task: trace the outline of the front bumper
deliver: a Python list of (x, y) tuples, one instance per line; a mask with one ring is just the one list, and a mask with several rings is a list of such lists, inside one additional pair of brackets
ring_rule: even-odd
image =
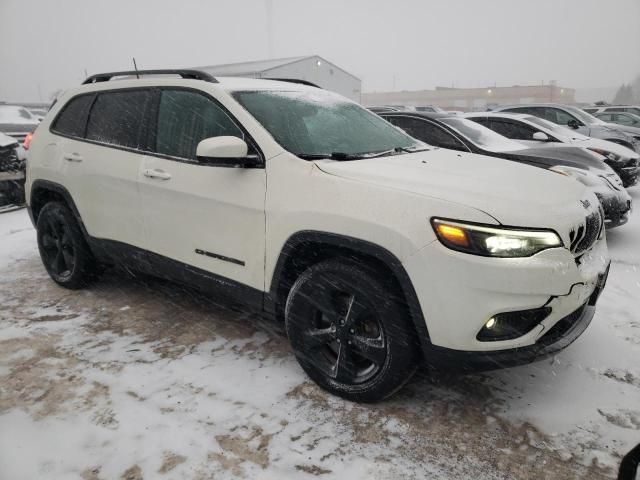
[[(548, 249), (528, 258), (499, 258), (481, 257), (453, 251), (436, 241), (404, 260), (405, 268), (414, 285), (428, 330), (430, 348), (424, 351), (427, 356), (431, 350), (441, 349), (482, 354), (504, 352), (507, 357), (515, 350), (529, 348), (537, 354), (543, 354), (540, 342), (564, 319), (592, 301), (595, 305), (594, 292), (600, 292), (609, 264), (605, 238), (595, 242), (594, 247), (577, 259), (565, 248)], [(538, 324), (521, 336), (510, 340), (487, 341), (478, 340), (477, 336), (490, 318), (502, 313), (542, 308), (551, 308), (550, 313)], [(562, 335), (569, 339), (572, 331), (577, 336), (583, 331), (571, 329)], [(579, 321), (588, 324), (588, 308)], [(553, 343), (564, 349), (562, 340)]]
[(618, 175), (622, 181), (625, 188), (633, 186), (637, 184), (640, 177), (640, 164), (638, 160), (630, 160), (623, 164), (618, 163), (609, 161), (605, 161)]
[(596, 193), (605, 214), (605, 228), (610, 229), (626, 224), (629, 218), (632, 206), (632, 200), (626, 192), (620, 192), (619, 194), (613, 193), (606, 195)]

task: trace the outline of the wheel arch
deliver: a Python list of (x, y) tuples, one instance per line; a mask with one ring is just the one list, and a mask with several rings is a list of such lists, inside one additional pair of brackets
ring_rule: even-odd
[(272, 277), (264, 309), (282, 318), (288, 293), (296, 279), (304, 270), (321, 261), (338, 256), (346, 256), (363, 261), (368, 266), (380, 269), (397, 287), (405, 303), (420, 344), (423, 350), (430, 344), (427, 326), (414, 287), (402, 263), (392, 252), (381, 246), (368, 241), (344, 235), (317, 231), (301, 231), (292, 235), (285, 243), (281, 250)]
[(29, 215), (34, 226), (36, 226), (39, 214), (45, 204), (54, 201), (58, 201), (67, 205), (73, 214), (77, 221), (85, 238), (88, 238), (88, 234), (85, 228), (84, 224), (74, 201), (69, 191), (61, 184), (47, 180), (39, 179), (33, 182), (30, 189), (30, 196), (28, 206)]

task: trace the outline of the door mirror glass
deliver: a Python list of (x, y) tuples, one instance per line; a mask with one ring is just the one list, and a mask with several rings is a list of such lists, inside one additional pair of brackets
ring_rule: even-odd
[(549, 138), (544, 132), (538, 131), (533, 134), (533, 140), (539, 141), (543, 141), (545, 142), (549, 141)]
[(567, 126), (575, 130), (576, 129), (578, 129), (580, 125), (579, 125), (578, 121), (574, 119), (571, 119), (567, 122)]
[(234, 136), (218, 136), (204, 139), (198, 143), (196, 151), (197, 160), (201, 163), (212, 165), (236, 167), (244, 167), (255, 163), (255, 158), (248, 156), (248, 147), (246, 141)]

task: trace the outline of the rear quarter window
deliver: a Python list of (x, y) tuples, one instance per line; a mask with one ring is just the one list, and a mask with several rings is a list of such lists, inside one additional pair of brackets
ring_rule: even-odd
[(53, 132), (72, 137), (84, 137), (89, 110), (94, 99), (95, 95), (92, 94), (88, 95), (83, 95), (72, 98), (63, 108), (55, 120), (51, 128)]

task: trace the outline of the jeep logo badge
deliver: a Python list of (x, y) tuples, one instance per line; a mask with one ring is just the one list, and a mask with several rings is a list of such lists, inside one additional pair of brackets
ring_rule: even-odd
[(588, 209), (590, 206), (591, 205), (589, 201), (587, 200), (580, 200), (580, 202), (585, 209)]

